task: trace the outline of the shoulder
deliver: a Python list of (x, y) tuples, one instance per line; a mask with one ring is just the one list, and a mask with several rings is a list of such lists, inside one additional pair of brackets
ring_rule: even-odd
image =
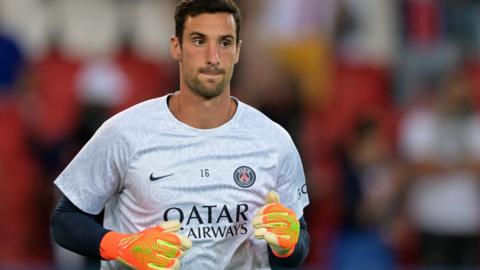
[(242, 114), (239, 118), (238, 124), (242, 129), (247, 131), (257, 138), (264, 138), (268, 139), (271, 144), (276, 142), (282, 145), (293, 144), (292, 138), (291, 137), (287, 130), (277, 123), (272, 120), (267, 116), (257, 109), (247, 104), (243, 103), (239, 101), (240, 106), (243, 106)]
[(138, 127), (147, 124), (160, 119), (164, 114), (162, 113), (163, 105), (165, 97), (159, 97), (161, 98), (150, 99), (137, 104), (122, 111), (114, 115), (106, 121), (103, 125), (110, 128), (114, 128), (121, 129), (131, 127), (129, 128)]
[(243, 107), (243, 111), (240, 120), (241, 123), (247, 126), (251, 125), (252, 126), (257, 127), (262, 126), (266, 128), (272, 129), (276, 132), (280, 132), (284, 135), (288, 135), (288, 132), (284, 128), (257, 109), (243, 102), (239, 101), (239, 105)]
[(112, 139), (121, 139), (129, 142), (129, 144), (139, 142), (141, 141), (145, 134), (151, 131), (150, 127), (159, 126), (155, 123), (162, 120), (161, 119), (164, 114), (162, 113), (163, 97), (152, 99), (137, 104), (127, 109), (116, 114), (103, 123), (95, 136), (105, 136)]

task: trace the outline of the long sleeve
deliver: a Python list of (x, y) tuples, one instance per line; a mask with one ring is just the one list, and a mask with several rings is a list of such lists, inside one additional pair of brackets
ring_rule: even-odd
[(293, 268), (301, 265), (304, 261), (309, 252), (310, 238), (307, 229), (307, 224), (303, 216), (299, 219), (300, 225), (300, 230), (299, 239), (295, 248), (293, 254), (286, 258), (279, 258), (274, 255), (270, 247), (268, 247), (268, 253), (270, 264), (273, 269), (282, 269), (282, 267), (289, 268)]
[(51, 221), (51, 233), (54, 239), (60, 246), (84, 256), (101, 259), (100, 254), (100, 243), (103, 237), (108, 231), (102, 226), (96, 222), (95, 216), (84, 212), (77, 207), (67, 198), (63, 196), (53, 213)]

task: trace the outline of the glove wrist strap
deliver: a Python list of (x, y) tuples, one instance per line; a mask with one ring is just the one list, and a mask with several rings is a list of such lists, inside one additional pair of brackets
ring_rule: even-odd
[(292, 248), (285, 253), (280, 253), (274, 249), (272, 247), (272, 252), (276, 257), (281, 258), (286, 258), (292, 255), (295, 249), (295, 247)]
[(103, 260), (111, 260), (115, 259), (118, 255), (116, 249), (116, 248), (118, 244), (122, 239), (126, 237), (126, 235), (111, 231), (106, 234), (105, 234), (100, 243), (100, 254)]

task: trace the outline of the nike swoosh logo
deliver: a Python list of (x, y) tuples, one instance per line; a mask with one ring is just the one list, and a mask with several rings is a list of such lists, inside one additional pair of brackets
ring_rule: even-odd
[(175, 174), (171, 174), (155, 177), (153, 176), (153, 172), (150, 176), (150, 181), (155, 181), (163, 179), (171, 176)]

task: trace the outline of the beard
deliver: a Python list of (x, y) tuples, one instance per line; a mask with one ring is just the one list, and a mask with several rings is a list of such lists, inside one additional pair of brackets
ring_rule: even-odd
[[(216, 97), (220, 95), (224, 91), (228, 84), (230, 80), (230, 76), (222, 69), (217, 68), (213, 68), (207, 67), (209, 68), (200, 68), (199, 73), (192, 79), (185, 79), (185, 82), (192, 91), (198, 95), (206, 99), (211, 99)], [(214, 72), (219, 74), (223, 74), (222, 80), (214, 85), (207, 85), (199, 79), (198, 74), (204, 73), (208, 73), (209, 72)]]

